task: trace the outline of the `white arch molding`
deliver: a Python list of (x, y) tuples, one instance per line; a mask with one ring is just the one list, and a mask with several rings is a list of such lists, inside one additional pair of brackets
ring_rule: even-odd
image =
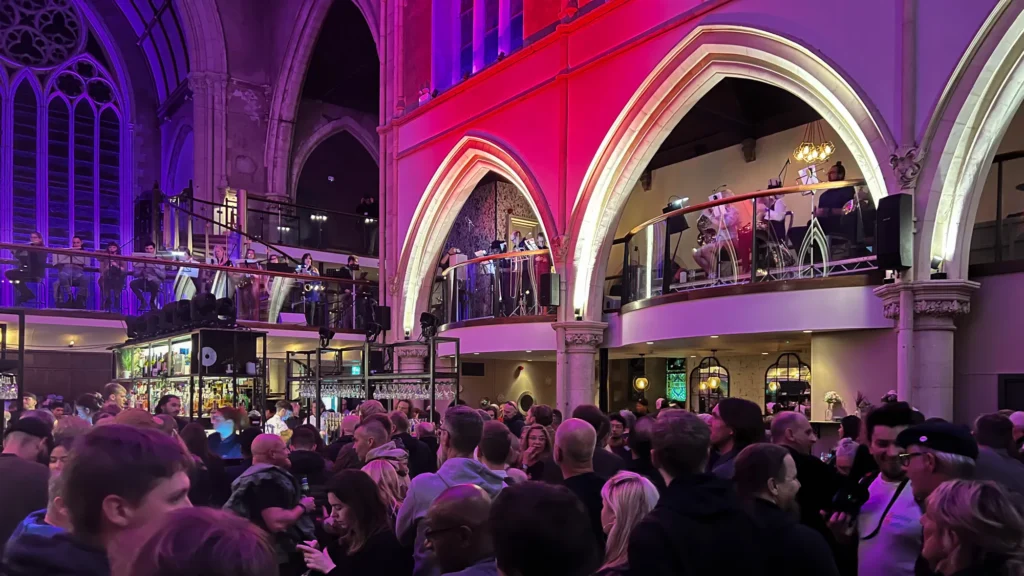
[[(431, 281), (447, 236), (461, 209), (480, 180), (490, 171), (512, 182), (526, 198), (539, 219), (546, 238), (557, 239), (558, 229), (548, 205), (536, 181), (516, 155), (494, 140), (480, 136), (465, 136), (443, 161), (430, 181), (414, 213), (404, 240), (397, 270), (401, 271), (399, 301), (401, 305), (402, 330), (411, 335), (416, 325), (419, 303), (428, 298)], [(562, 267), (555, 250), (552, 254), (556, 268)]]
[(728, 77), (761, 81), (785, 90), (801, 98), (838, 132), (863, 174), (875, 202), (896, 186), (891, 172), (881, 170), (879, 159), (888, 159), (894, 142), (880, 115), (834, 67), (796, 42), (769, 32), (740, 26), (710, 25), (696, 28), (664, 58), (635, 93), (606, 136), (586, 174), (575, 204), (570, 235), (574, 274), (570, 288), (573, 306), (588, 320), (600, 320), (603, 279), (611, 247), (610, 240), (628, 196), (646, 166), (679, 121), (714, 85)]
[(318, 146), (336, 134), (346, 132), (358, 141), (373, 159), (376, 164), (380, 166), (379, 153), (379, 136), (376, 131), (361, 124), (358, 119), (350, 116), (345, 116), (333, 120), (317, 128), (311, 136), (301, 144), (296, 152), (292, 167), (289, 190), (297, 190), (298, 181), (306, 162)]
[(295, 188), (289, 188), (290, 178), (291, 153), (294, 139), (294, 127), (298, 112), (303, 85), (322, 26), (334, 1), (352, 1), (363, 15), (376, 45), (379, 60), (380, 52), (379, 0), (303, 0), (289, 38), (279, 77), (274, 86), (269, 113), (267, 146), (264, 159), (267, 172), (267, 189), (270, 194), (282, 196), (292, 194)]
[(927, 279), (933, 261), (942, 262), (944, 272), (952, 279), (966, 279), (974, 224), (989, 168), (1014, 115), (1024, 102), (1024, 8), (1020, 3), (1003, 0), (990, 15), (948, 84), (929, 126), (928, 151), (921, 174), (919, 192), (926, 192), (927, 203), (922, 230), (922, 244), (917, 251), (916, 267), (919, 279)]

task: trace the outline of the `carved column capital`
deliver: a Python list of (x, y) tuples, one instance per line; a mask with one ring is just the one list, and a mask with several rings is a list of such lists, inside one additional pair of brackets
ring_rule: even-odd
[(918, 176), (921, 170), (921, 163), (923, 156), (918, 146), (915, 146), (898, 148), (890, 157), (890, 164), (896, 176), (902, 190), (913, 190), (916, 186)]
[(428, 354), (427, 346), (405, 346), (397, 347), (396, 354), (399, 358), (426, 358)]
[(884, 285), (875, 289), (874, 293), (883, 300), (883, 313), (888, 319), (898, 320), (900, 313), (900, 294), (908, 290), (913, 292), (913, 310), (915, 318), (926, 319), (951, 319), (970, 313), (970, 295), (980, 286), (977, 282), (958, 280), (929, 280), (918, 282), (904, 282)]
[(604, 332), (608, 324), (603, 322), (571, 321), (573, 322), (560, 322), (552, 324), (553, 329), (561, 333), (567, 352), (579, 352), (594, 353), (603, 344)]

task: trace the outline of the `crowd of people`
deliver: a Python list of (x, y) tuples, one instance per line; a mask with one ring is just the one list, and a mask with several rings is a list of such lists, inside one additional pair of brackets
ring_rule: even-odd
[(983, 415), (969, 428), (922, 415), (903, 402), (889, 402), (842, 421), (840, 442), (828, 462), (811, 454), (818, 437), (801, 412), (779, 412), (766, 421), (758, 404), (735, 398), (722, 399), (709, 415), (697, 415), (674, 406), (606, 414), (593, 405), (576, 406), (568, 418), (547, 405), (534, 405), (525, 415), (513, 404), (476, 409), (461, 404), (448, 407), (438, 424), (411, 421), (413, 403), (396, 400), (390, 413), (379, 401), (367, 400), (342, 419), (341, 436), (326, 446), (314, 414), (304, 419), (284, 400), (258, 425), (228, 406), (214, 413), (212, 435), (198, 423), (180, 420), (180, 398), (161, 400), (158, 414), (124, 407), (124, 391), (111, 384), (102, 394), (84, 396), (62, 415), (28, 401), (5, 428), (0, 466), (0, 573), (9, 576), (331, 575), (583, 576), (720, 574), (893, 575), (1024, 575), (1024, 468), (1018, 449), (1024, 438), (1024, 413)]

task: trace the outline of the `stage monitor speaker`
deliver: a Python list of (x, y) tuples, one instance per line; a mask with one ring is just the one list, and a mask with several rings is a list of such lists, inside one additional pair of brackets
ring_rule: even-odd
[(539, 293), (539, 302), (541, 306), (550, 307), (556, 307), (560, 306), (560, 275), (556, 273), (541, 274), (540, 280)]
[(278, 323), (283, 324), (302, 326), (307, 325), (307, 319), (304, 313), (280, 312), (278, 318)]
[(905, 270), (911, 267), (913, 256), (912, 236), (913, 232), (913, 197), (909, 194), (894, 194), (882, 198), (878, 203), (876, 215), (876, 226), (875, 249), (877, 256), (877, 264), (880, 269), (887, 270)]
[(374, 306), (374, 316), (376, 323), (380, 325), (385, 331), (390, 330), (391, 326), (391, 308), (388, 306)]
[(191, 337), (191, 374), (198, 374), (201, 368), (203, 375), (237, 375), (245, 377), (247, 365), (255, 365), (258, 359), (257, 342), (257, 334), (252, 332), (224, 331), (213, 329), (206, 329), (199, 333), (193, 333)]
[[(685, 214), (672, 217), (667, 220), (668, 235), (680, 233), (688, 229), (689, 225)], [(667, 206), (663, 210), (663, 215), (674, 211), (679, 208)]]

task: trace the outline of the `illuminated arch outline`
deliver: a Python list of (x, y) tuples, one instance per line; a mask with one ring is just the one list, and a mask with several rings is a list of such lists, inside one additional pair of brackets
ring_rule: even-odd
[(921, 231), (922, 245), (917, 248), (916, 272), (919, 279), (928, 279), (933, 259), (947, 263), (942, 269), (951, 279), (966, 279), (974, 222), (990, 165), (1012, 119), (1024, 101), (1024, 10), (1008, 0), (1002, 0), (979, 31), (953, 75), (932, 118), (924, 141), (928, 147), (921, 173), (918, 192), (927, 192), (927, 202)]
[[(519, 159), (504, 146), (491, 139), (480, 136), (465, 136), (444, 160), (430, 181), (414, 213), (402, 247), (402, 254), (397, 269), (405, 272), (400, 281), (400, 293), (402, 328), (404, 332), (411, 334), (415, 326), (418, 303), (428, 295), (430, 285), (427, 279), (432, 278), (446, 238), (461, 209), (477, 184), (489, 172), (493, 172), (513, 183), (525, 197), (539, 219), (543, 230), (549, 241), (557, 237), (558, 230), (548, 205), (536, 181)], [(562, 266), (557, 260), (557, 251), (553, 250), (554, 266)]]
[(571, 249), (575, 274), (570, 287), (573, 307), (582, 311), (588, 320), (600, 320), (601, 308), (590, 304), (602, 301), (603, 279), (596, 277), (604, 270), (610, 251), (610, 242), (605, 242), (620, 216), (630, 191), (653, 156), (672, 130), (697, 101), (722, 79), (730, 77), (761, 81), (783, 89), (801, 98), (836, 130), (862, 171), (870, 192), (876, 201), (895, 186), (891, 173), (880, 168), (878, 159), (890, 156), (893, 140), (881, 117), (858, 93), (856, 88), (819, 56), (795, 42), (771, 32), (733, 25), (700, 26), (682, 40), (659, 64), (635, 93), (606, 136), (587, 172), (575, 202), (569, 235), (574, 243)]

